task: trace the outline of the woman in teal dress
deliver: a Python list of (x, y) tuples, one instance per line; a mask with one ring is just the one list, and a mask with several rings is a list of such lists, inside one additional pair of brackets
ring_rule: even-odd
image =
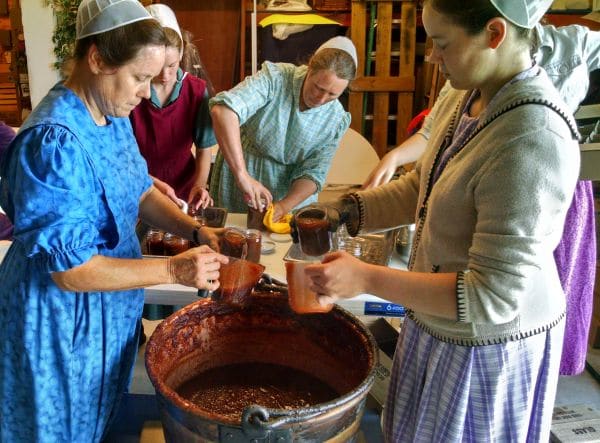
[(338, 99), (355, 75), (357, 63), (356, 51), (351, 41), (344, 37), (334, 37), (322, 45), (311, 58), (307, 66), (265, 62), (260, 72), (246, 79), (231, 90), (217, 94), (210, 102), (213, 125), (220, 149), (216, 159), (211, 178), (210, 192), (216, 206), (227, 208), (230, 212), (246, 212), (248, 204), (256, 208), (274, 202), (273, 220), (277, 220), (297, 206), (314, 201), (324, 182), (332, 159), (341, 138), (350, 125), (350, 114), (345, 111)]
[(0, 442), (98, 442), (104, 437), (131, 378), (138, 340), (138, 323), (144, 301), (142, 287), (161, 283), (177, 283), (214, 290), (220, 264), (227, 259), (203, 245), (167, 260), (157, 259), (142, 260), (134, 228), (138, 215), (147, 222), (202, 242), (216, 243), (217, 235), (205, 228), (200, 229), (165, 196), (153, 188), (127, 116), (142, 98), (149, 95), (149, 82), (160, 70), (164, 62), (165, 38), (161, 27), (136, 0), (83, 0), (78, 11), (74, 67), (68, 79), (52, 88), (23, 125), (1, 162), (0, 203), (14, 224), (14, 239), (0, 267), (0, 405)]

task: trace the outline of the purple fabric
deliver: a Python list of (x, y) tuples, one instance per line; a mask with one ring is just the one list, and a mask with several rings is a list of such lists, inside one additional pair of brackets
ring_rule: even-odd
[(578, 375), (584, 370), (587, 351), (587, 346), (592, 310), (596, 263), (596, 242), (594, 204), (592, 184), (590, 181), (581, 181), (577, 184), (572, 203), (567, 213), (562, 239), (554, 253), (561, 283), (566, 296), (567, 307), (564, 342), (560, 368), (560, 375)]
[(9, 126), (2, 122), (0, 122), (0, 160), (7, 149), (9, 144), (14, 138), (16, 134), (13, 128)]
[[(15, 136), (15, 132), (13, 128), (9, 126), (2, 122), (0, 122), (0, 162), (2, 158), (8, 147), (8, 146)], [(0, 240), (11, 240), (12, 238), (13, 226), (11, 222), (8, 217), (4, 214), (0, 213)]]
[(12, 240), (13, 226), (8, 217), (4, 214), (0, 213), (0, 240)]

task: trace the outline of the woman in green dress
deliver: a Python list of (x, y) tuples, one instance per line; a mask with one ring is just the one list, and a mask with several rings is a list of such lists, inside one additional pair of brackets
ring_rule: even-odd
[(345, 111), (338, 99), (355, 75), (357, 63), (356, 49), (347, 37), (334, 37), (320, 46), (306, 65), (296, 66), (291, 64), (265, 62), (257, 74), (247, 78), (233, 89), (219, 93), (210, 102), (214, 130), (220, 148), (212, 174), (210, 191), (216, 206), (227, 208), (231, 212), (246, 212), (248, 205), (258, 208), (265, 204), (274, 203), (273, 219), (277, 220), (294, 208), (314, 201), (323, 184), (339, 142), (350, 123), (350, 114)]

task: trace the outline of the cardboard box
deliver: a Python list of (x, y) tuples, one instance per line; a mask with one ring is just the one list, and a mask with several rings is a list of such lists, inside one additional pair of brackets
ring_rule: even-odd
[[(597, 262), (595, 278), (594, 294), (593, 301), (593, 308), (588, 341), (589, 345), (594, 348), (600, 348), (600, 266), (599, 262)], [(600, 234), (598, 231), (596, 235)]]
[(369, 397), (373, 400), (372, 405), (375, 410), (381, 412), (385, 403), (389, 386), (392, 366), (392, 360), (386, 353), (379, 349), (379, 362), (375, 370), (375, 378), (374, 383), (369, 393)]
[(396, 343), (399, 335), (398, 330), (382, 317), (369, 324), (369, 329), (373, 334), (378, 345), (379, 362), (375, 370), (375, 379), (367, 400), (367, 406), (381, 412), (385, 403), (389, 386), (394, 352)]
[(573, 405), (567, 406), (555, 407), (551, 429), (551, 437), (550, 441), (554, 443), (589, 442), (600, 442), (600, 413), (587, 405)]

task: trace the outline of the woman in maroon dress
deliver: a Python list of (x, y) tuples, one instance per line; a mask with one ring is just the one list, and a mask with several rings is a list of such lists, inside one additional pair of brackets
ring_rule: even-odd
[[(204, 207), (213, 203), (206, 188), (211, 164), (211, 152), (210, 147), (216, 143), (208, 110), (208, 83), (180, 69), (180, 62), (184, 54), (197, 53), (191, 42), (185, 42), (174, 13), (169, 7), (163, 4), (152, 4), (146, 8), (162, 25), (169, 41), (166, 51), (165, 63), (161, 73), (152, 80), (150, 99), (144, 99), (136, 109), (131, 113), (130, 118), (141, 153), (147, 162), (150, 175), (153, 177), (155, 186), (177, 203), (180, 198), (194, 205)], [(195, 156), (191, 151), (195, 145)]]

